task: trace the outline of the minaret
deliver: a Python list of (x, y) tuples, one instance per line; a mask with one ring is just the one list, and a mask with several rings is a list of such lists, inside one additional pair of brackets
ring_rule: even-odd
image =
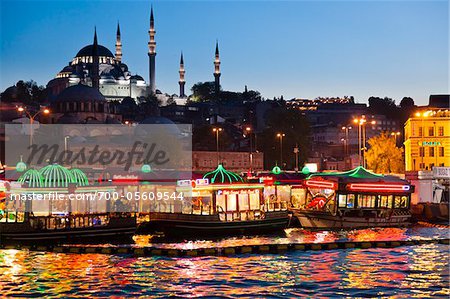
[(149, 83), (150, 95), (154, 95), (156, 91), (155, 80), (155, 63), (156, 49), (155, 34), (154, 23), (153, 8), (151, 8), (150, 22), (149, 37), (150, 39), (148, 43), (149, 68)]
[(100, 80), (99, 71), (99, 63), (98, 44), (96, 31), (96, 27), (95, 29), (93, 47), (93, 54), (92, 52), (93, 60), (92, 74), (91, 77), (92, 83), (92, 87), (96, 88), (98, 91), (99, 87), (99, 78)]
[(215, 93), (217, 97), (220, 91), (220, 75), (221, 77), (220, 68), (220, 59), (219, 54), (218, 41), (216, 41), (215, 59), (214, 62), (215, 69), (214, 73), (215, 81)]
[(184, 65), (183, 54), (181, 51), (180, 66), (179, 73), (180, 77), (179, 81), (180, 91), (180, 98), (182, 98), (186, 97), (185, 92), (185, 72)]
[(115, 56), (118, 63), (120, 64), (122, 59), (122, 49), (121, 36), (119, 23), (119, 21), (117, 25), (116, 42), (116, 49)]

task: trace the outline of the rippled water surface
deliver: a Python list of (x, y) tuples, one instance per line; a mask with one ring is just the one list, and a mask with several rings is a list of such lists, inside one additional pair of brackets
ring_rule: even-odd
[[(448, 298), (450, 294), (449, 283), (449, 245), (428, 244), (419, 246), (392, 248), (334, 250), (330, 251), (289, 252), (284, 254), (246, 255), (231, 257), (202, 257), (190, 258), (136, 257), (93, 254), (69, 254), (43, 253), (13, 250), (0, 250), (0, 296), (25, 296), (40, 297), (46, 295), (58, 297), (70, 297), (151, 296), (164, 298), (171, 296), (189, 297), (216, 296), (234, 297), (239, 296), (259, 298), (264, 297), (338, 297), (342, 296), (363, 297), (428, 298)], [(363, 240), (387, 239), (398, 240), (413, 238), (425, 238), (448, 237), (448, 230), (432, 228), (414, 228), (410, 229), (389, 229), (356, 231), (344, 233), (291, 231), (287, 237), (244, 238), (219, 241), (184, 242), (169, 245), (179, 247), (196, 247), (265, 242), (282, 242), (293, 237), (298, 243), (300, 237), (306, 242), (326, 242), (346, 239)]]

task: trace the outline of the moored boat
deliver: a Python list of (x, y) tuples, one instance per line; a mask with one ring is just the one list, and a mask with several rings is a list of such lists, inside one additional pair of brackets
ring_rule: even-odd
[(183, 198), (175, 198), (166, 200), (154, 201), (148, 213), (141, 212), (141, 216), (145, 219), (138, 227), (137, 234), (154, 234), (169, 237), (212, 236), (250, 234), (260, 234), (281, 231), (287, 226), (288, 219), (287, 202), (278, 200), (264, 192), (264, 184), (258, 183), (244, 183), (240, 176), (224, 169), (220, 164), (215, 171), (206, 174), (202, 179), (178, 181), (177, 193), (182, 194)]
[(290, 209), (299, 221), (301, 226), (305, 228), (326, 229), (381, 227), (399, 227), (411, 225), (410, 199), (414, 186), (410, 185), (407, 181), (394, 176), (387, 176), (375, 174), (360, 166), (350, 171), (338, 173), (319, 173), (311, 174), (304, 182), (306, 191), (304, 196)]
[(39, 170), (31, 169), (22, 174), (17, 181), (2, 181), (0, 204), (0, 244), (11, 243), (24, 243), (37, 244), (41, 243), (90, 242), (96, 243), (102, 241), (113, 242), (123, 240), (130, 240), (136, 229), (136, 218), (135, 213), (119, 211), (114, 211), (114, 204), (108, 200), (100, 200), (96, 194), (110, 194), (115, 191), (115, 187), (111, 185), (90, 185), (88, 179), (82, 171), (74, 168), (68, 169), (57, 164), (51, 164)]

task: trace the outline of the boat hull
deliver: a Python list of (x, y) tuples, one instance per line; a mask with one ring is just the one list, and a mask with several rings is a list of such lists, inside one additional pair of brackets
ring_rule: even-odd
[(73, 242), (94, 243), (105, 242), (115, 243), (130, 242), (135, 232), (137, 227), (135, 218), (125, 218), (121, 219), (111, 219), (109, 223), (105, 225), (74, 228), (56, 229), (37, 229), (32, 227), (28, 222), (18, 223), (0, 223), (0, 244), (28, 244), (69, 243)]
[(287, 227), (288, 221), (288, 211), (267, 212), (265, 219), (246, 221), (221, 221), (218, 215), (194, 215), (180, 214), (158, 213), (152, 213), (150, 221), (143, 222), (138, 227), (137, 234), (154, 234), (170, 238), (206, 236), (212, 237), (219, 236), (257, 234), (265, 234), (273, 232), (281, 232)]
[(338, 215), (334, 216), (328, 213), (309, 211), (302, 211), (294, 210), (293, 214), (299, 221), (301, 227), (313, 229), (352, 229), (361, 228), (384, 227), (405, 227), (411, 225), (411, 215), (406, 213), (401, 215), (393, 215), (389, 218), (375, 217), (341, 216)]

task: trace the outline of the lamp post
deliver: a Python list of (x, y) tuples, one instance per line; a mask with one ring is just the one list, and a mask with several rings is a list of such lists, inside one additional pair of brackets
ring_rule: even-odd
[(394, 136), (395, 140), (395, 144), (397, 147), (397, 136), (398, 136), (402, 133), (398, 132), (391, 132), (391, 136)]
[(277, 137), (280, 138), (280, 166), (283, 167), (283, 137), (285, 137), (285, 134), (283, 133), (279, 133), (278, 132)]
[(246, 133), (248, 134), (249, 140), (249, 158), (250, 168), (250, 172), (252, 172), (253, 157), (252, 150), (252, 132), (251, 134), (252, 128), (248, 126), (245, 129)]
[(364, 115), (363, 117), (358, 119), (359, 118), (357, 118), (352, 121), (356, 124), (358, 124), (358, 156), (359, 164), (361, 167), (361, 148), (362, 150), (361, 141), (361, 127), (365, 120)]
[(213, 128), (213, 131), (216, 135), (216, 142), (217, 158), (217, 164), (221, 163), (220, 162), (220, 158), (219, 145), (219, 132), (220, 132), (224, 129), (220, 128)]
[(41, 113), (47, 115), (50, 113), (50, 110), (46, 108), (45, 108), (42, 110), (38, 110), (36, 113), (32, 114), (31, 113), (27, 111), (26, 107), (22, 107), (22, 106), (17, 108), (17, 111), (24, 113), (27, 115), (30, 121), (29, 126), (30, 124), (30, 149), (31, 151), (31, 146), (33, 143), (33, 129), (32, 129), (34, 122), (36, 116)]
[(349, 130), (353, 129), (352, 128), (351, 126), (343, 126), (342, 129), (343, 130), (345, 131), (345, 141), (344, 146), (345, 144), (344, 151), (346, 156), (348, 156), (349, 152)]
[[(353, 120), (354, 124), (358, 124), (358, 134), (359, 154), (359, 165), (363, 164), (363, 167), (366, 167), (365, 155), (366, 147), (366, 126), (367, 121), (364, 115), (362, 115), (361, 118), (357, 118)], [(372, 125), (376, 124), (376, 120), (375, 122), (374, 120), (370, 122)], [(362, 144), (361, 141), (361, 134), (362, 136)]]

